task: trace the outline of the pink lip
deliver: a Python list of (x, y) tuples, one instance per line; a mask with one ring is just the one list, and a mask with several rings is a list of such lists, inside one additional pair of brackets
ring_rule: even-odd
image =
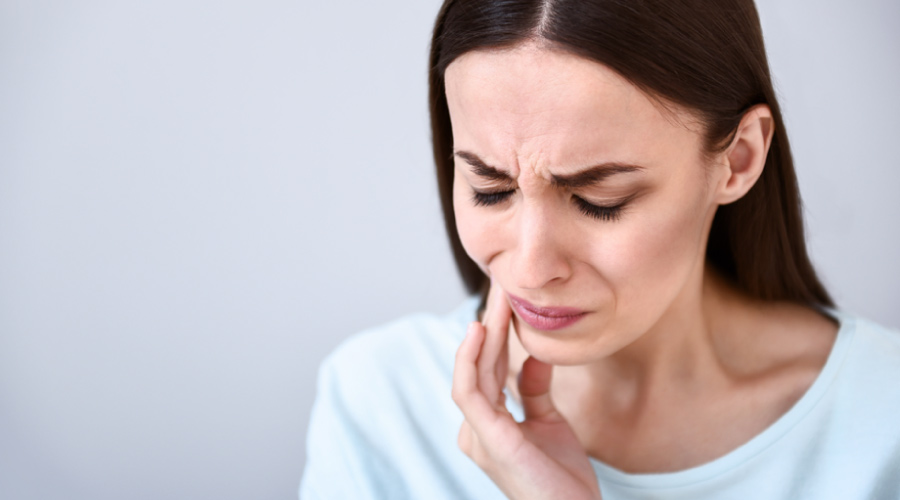
[(566, 307), (538, 307), (521, 298), (508, 294), (511, 305), (520, 318), (535, 329), (547, 331), (562, 329), (575, 323), (585, 316), (587, 312), (576, 308)]

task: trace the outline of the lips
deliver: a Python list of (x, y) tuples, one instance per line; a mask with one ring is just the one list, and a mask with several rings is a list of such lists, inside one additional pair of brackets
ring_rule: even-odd
[(588, 313), (577, 308), (565, 307), (542, 307), (536, 306), (525, 300), (508, 293), (510, 301), (512, 307), (520, 318), (535, 329), (546, 331), (558, 330), (569, 326), (575, 323), (584, 317)]

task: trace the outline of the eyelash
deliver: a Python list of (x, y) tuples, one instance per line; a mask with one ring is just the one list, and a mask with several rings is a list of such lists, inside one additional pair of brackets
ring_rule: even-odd
[[(625, 202), (615, 206), (600, 206), (592, 204), (577, 196), (573, 196), (573, 200), (581, 213), (587, 216), (598, 220), (607, 221), (614, 221), (620, 219)], [(516, 191), (512, 190), (493, 192), (487, 193), (475, 192), (473, 198), (473, 203), (477, 206), (490, 206), (495, 205), (507, 200)]]
[(625, 202), (615, 206), (600, 206), (589, 203), (581, 198), (577, 197), (573, 197), (574, 202), (582, 213), (597, 220), (608, 221), (617, 221), (621, 216)]
[(514, 192), (512, 189), (507, 191), (489, 192), (486, 193), (482, 192), (474, 192), (473, 201), (476, 206), (490, 206), (498, 204), (508, 199)]

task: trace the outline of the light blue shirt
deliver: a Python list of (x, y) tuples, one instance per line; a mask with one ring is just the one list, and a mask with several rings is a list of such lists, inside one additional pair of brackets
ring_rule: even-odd
[[(414, 315), (359, 334), (342, 344), (321, 365), (307, 443), (307, 462), (300, 488), (301, 500), (340, 499), (410, 499), (446, 500), (506, 498), (484, 473), (456, 447), (457, 434), (463, 418), (450, 396), (454, 356), (468, 322), (474, 320), (478, 300), (470, 299), (448, 316)], [(591, 459), (605, 500), (647, 499), (698, 500), (710, 499), (819, 500), (900, 500), (900, 333), (843, 313), (834, 313), (841, 323), (838, 336), (822, 372), (802, 398), (774, 424), (742, 446), (709, 463), (679, 472), (658, 474), (628, 474)], [(507, 408), (521, 421), (522, 410), (511, 396)]]

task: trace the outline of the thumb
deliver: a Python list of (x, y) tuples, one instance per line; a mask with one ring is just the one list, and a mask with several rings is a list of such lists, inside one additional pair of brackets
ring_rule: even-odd
[(550, 385), (553, 366), (540, 361), (533, 357), (529, 356), (524, 363), (518, 377), (518, 388), (526, 419), (542, 419), (556, 416), (557, 412), (550, 396)]

